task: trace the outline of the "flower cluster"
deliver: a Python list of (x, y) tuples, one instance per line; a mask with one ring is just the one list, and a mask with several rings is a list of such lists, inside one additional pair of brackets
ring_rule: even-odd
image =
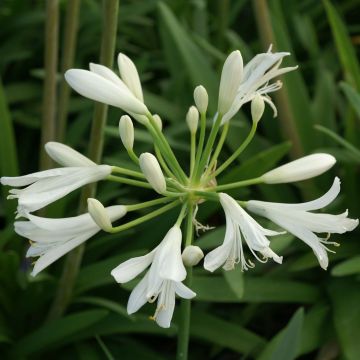
[[(175, 306), (175, 295), (189, 300), (197, 295), (187, 285), (187, 268), (197, 265), (204, 256), (200, 247), (192, 245), (195, 229), (206, 228), (196, 220), (197, 209), (210, 201), (220, 202), (227, 220), (224, 242), (204, 257), (204, 268), (211, 272), (219, 268), (230, 271), (238, 264), (243, 271), (255, 266), (247, 256), (248, 250), (257, 261), (264, 262), (270, 258), (280, 265), (284, 258), (272, 250), (270, 238), (288, 231), (311, 247), (323, 269), (327, 269), (329, 245), (334, 244), (327, 239), (332, 232), (340, 234), (354, 229), (359, 221), (348, 218), (347, 212), (337, 215), (313, 212), (330, 204), (340, 192), (340, 180), (336, 177), (330, 190), (319, 199), (299, 204), (286, 204), (258, 201), (237, 201), (223, 191), (256, 184), (280, 184), (309, 179), (324, 173), (335, 164), (335, 158), (329, 154), (319, 153), (309, 155), (274, 169), (258, 177), (232, 183), (217, 185), (217, 177), (231, 165), (251, 141), (267, 104), (271, 107), (276, 117), (277, 110), (269, 95), (282, 87), (281, 81), (269, 83), (272, 79), (297, 68), (293, 67), (281, 68), (282, 59), (290, 54), (283, 52), (272, 52), (270, 47), (268, 52), (256, 55), (245, 67), (239, 50), (232, 52), (225, 61), (220, 80), (217, 111), (213, 118), (209, 134), (206, 129), (208, 102), (207, 90), (200, 85), (194, 89), (194, 105), (189, 108), (186, 119), (190, 134), (190, 166), (186, 169), (182, 167), (165, 137), (161, 117), (150, 112), (145, 104), (139, 76), (135, 64), (126, 56), (120, 53), (118, 60), (120, 77), (107, 67), (90, 63), (90, 70), (72, 69), (66, 72), (65, 77), (70, 86), (78, 93), (93, 100), (117, 107), (128, 113), (120, 118), (119, 127), (121, 140), (130, 158), (138, 168), (138, 171), (109, 165), (99, 165), (64, 144), (52, 142), (46, 144), (47, 154), (62, 167), (18, 177), (1, 177), (1, 184), (12, 186), (9, 197), (18, 201), (15, 231), (31, 241), (26, 257), (37, 257), (32, 274), (34, 276), (65, 254), (93, 236), (101, 229), (110, 233), (117, 233), (179, 207), (179, 216), (158, 246), (146, 255), (129, 259), (112, 270), (111, 274), (118, 283), (126, 283), (149, 269), (132, 291), (128, 303), (128, 314), (134, 313), (146, 303), (158, 301), (153, 319), (162, 327), (169, 327)], [(69, 218), (51, 219), (32, 214), (86, 184), (102, 180), (112, 181), (155, 190), (159, 197), (141, 204), (104, 206), (97, 199), (88, 199), (88, 213)], [(218, 166), (218, 159), (228, 132), (230, 121), (244, 104), (251, 102), (252, 128), (246, 139), (232, 155)], [(154, 153), (137, 154), (134, 150), (134, 126), (132, 118), (148, 130), (154, 141)], [(112, 225), (129, 212), (151, 207), (158, 207), (144, 216), (117, 226)], [(265, 229), (248, 212), (270, 220), (281, 228), (281, 232)], [(325, 238), (320, 238), (319, 233), (330, 234)], [(185, 234), (180, 230), (184, 226)]]

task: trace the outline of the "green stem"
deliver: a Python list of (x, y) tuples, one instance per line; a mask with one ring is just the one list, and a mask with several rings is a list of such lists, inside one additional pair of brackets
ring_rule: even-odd
[(222, 191), (236, 188), (241, 187), (258, 184), (263, 183), (263, 179), (262, 177), (258, 177), (256, 178), (250, 179), (236, 182), (223, 185), (220, 185), (213, 188), (215, 190), (218, 192), (218, 191)]
[[(187, 360), (188, 356), (189, 338), (190, 329), (191, 307), (191, 300), (187, 299), (181, 299), (180, 312), (180, 318), (178, 334), (177, 351), (177, 360)], [(193, 238), (193, 222), (192, 224), (193, 216), (193, 206), (189, 201), (188, 208), (186, 230), (185, 247), (191, 245)], [(190, 287), (192, 282), (192, 267), (187, 267), (187, 277), (184, 282), (186, 286)]]
[(206, 113), (202, 113), (201, 115), (200, 113), (200, 132), (199, 141), (198, 145), (197, 150), (195, 161), (195, 176), (197, 172), (196, 168), (197, 169), (198, 169), (202, 153), (204, 144), (206, 129)]
[(58, 62), (58, 41), (59, 19), (59, 4), (58, 0), (47, 0), (46, 5), (45, 52), (45, 74), (43, 98), (43, 111), (41, 131), (41, 141), (40, 164), (40, 168), (44, 170), (50, 168), (53, 162), (50, 157), (46, 154), (44, 146), (48, 141), (54, 141), (56, 137), (56, 78)]
[(156, 156), (160, 164), (167, 175), (167, 176), (171, 178), (176, 179), (176, 177), (171, 171), (167, 165), (162, 155), (160, 149), (159, 151), (159, 147), (155, 145), (155, 150)]
[(131, 170), (124, 168), (116, 166), (112, 166), (112, 172), (114, 173), (118, 173), (126, 175), (128, 175), (139, 178), (145, 179), (145, 177), (143, 173), (136, 171)]
[(191, 141), (190, 158), (190, 177), (192, 177), (194, 169), (195, 163), (196, 144), (196, 133), (191, 133)]
[(167, 197), (164, 197), (160, 198), (152, 200), (145, 202), (132, 205), (126, 205), (127, 212), (135, 211), (138, 210), (153, 206), (168, 202), (175, 201), (171, 198)]
[(176, 200), (171, 203), (164, 206), (150, 213), (136, 219), (125, 224), (121, 225), (117, 227), (113, 227), (111, 233), (115, 233), (126, 230), (130, 228), (152, 219), (166, 212), (179, 205), (180, 204), (180, 200)]
[(109, 175), (107, 178), (107, 180), (117, 182), (144, 188), (152, 189), (152, 187), (149, 183), (132, 179), (117, 176)]
[(200, 178), (204, 170), (211, 152), (214, 143), (219, 129), (221, 124), (222, 115), (218, 114), (214, 124), (211, 130), (208, 141), (207, 141), (204, 152), (202, 153), (200, 162), (198, 167), (196, 170), (196, 174), (195, 179), (197, 182)]
[[(80, 4), (80, 0), (73, 0), (71, 1), (67, 1), (65, 25), (65, 32), (63, 46), (63, 53), (61, 69), (61, 73), (64, 74), (68, 69), (72, 68), (74, 63), (76, 43), (78, 31), (79, 10)], [(63, 77), (60, 84), (57, 131), (57, 141), (63, 141), (65, 137), (66, 131), (70, 94), (71, 88), (67, 83), (64, 77)]]
[(138, 157), (133, 150), (134, 149), (127, 149), (127, 152), (130, 158), (135, 164), (139, 165), (139, 159)]
[(176, 222), (176, 226), (177, 225), (180, 227), (184, 217), (185, 217), (187, 209), (187, 203), (184, 203), (182, 206), (182, 207), (177, 220)]
[(194, 194), (203, 198), (211, 201), (215, 201), (218, 202), (219, 200), (218, 194), (215, 191), (216, 188), (211, 188), (213, 189), (206, 189), (209, 191), (200, 191), (198, 190), (194, 191)]
[(251, 130), (247, 137), (244, 141), (239, 147), (222, 165), (214, 172), (213, 177), (216, 177), (222, 172), (240, 155), (246, 148), (251, 141), (255, 134), (257, 128), (257, 124), (253, 123)]
[[(71, 300), (74, 286), (80, 266), (85, 245), (81, 245), (69, 253), (66, 258), (63, 270), (54, 299), (47, 318), (48, 321), (54, 320), (58, 318), (65, 312), (67, 307)], [(103, 30), (101, 44), (100, 63), (111, 68), (112, 67), (115, 50), (116, 35), (117, 31), (118, 11), (118, 0), (103, 0)], [(96, 102), (95, 106), (89, 145), (89, 156), (94, 162), (99, 163), (101, 159), (103, 148), (103, 135), (106, 122), (107, 110), (107, 106)], [(95, 197), (96, 189), (96, 183), (84, 187), (81, 196), (79, 207), (79, 213), (84, 212), (87, 207), (87, 197)]]

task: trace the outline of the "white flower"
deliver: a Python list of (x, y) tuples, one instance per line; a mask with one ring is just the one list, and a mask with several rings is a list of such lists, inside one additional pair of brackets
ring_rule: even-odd
[(152, 251), (146, 255), (130, 259), (112, 270), (111, 274), (118, 283), (125, 283), (133, 279), (150, 266), (150, 268), (146, 274), (133, 290), (129, 298), (127, 309), (128, 313), (131, 314), (137, 311), (147, 302), (154, 302), (158, 298), (157, 308), (153, 317), (159, 326), (166, 328), (170, 326), (175, 304), (175, 293), (183, 298), (190, 299), (197, 295), (182, 283), (186, 276), (186, 270), (183, 264), (181, 256), (181, 242), (182, 236), (180, 228), (176, 224), (168, 232), (160, 244)]
[(105, 66), (90, 63), (90, 71), (79, 69), (71, 69), (65, 72), (65, 79), (74, 90), (83, 96), (91, 99), (97, 101), (120, 108), (127, 112), (143, 115), (146, 115), (148, 112), (147, 108), (142, 101), (135, 96), (128, 87), (115, 73)]
[(330, 190), (321, 197), (315, 200), (308, 202), (296, 204), (289, 204), (255, 201), (247, 201), (247, 208), (251, 211), (259, 215), (264, 216), (299, 238), (312, 248), (319, 261), (321, 267), (326, 270), (328, 266), (328, 258), (327, 251), (331, 251), (325, 246), (330, 244), (337, 245), (337, 243), (329, 242), (327, 238), (320, 238), (314, 233), (337, 233), (341, 234), (354, 229), (358, 224), (358, 220), (347, 218), (348, 212), (337, 215), (309, 212), (320, 209), (328, 205), (336, 198), (340, 191), (340, 179), (336, 177)]
[(208, 94), (205, 88), (201, 85), (200, 85), (195, 88), (193, 96), (194, 96), (194, 100), (197, 108), (200, 113), (203, 114), (207, 111), (208, 103)]
[(251, 110), (252, 120), (254, 123), (258, 123), (262, 116), (264, 112), (265, 108), (265, 103), (262, 96), (258, 94), (256, 94), (251, 102)]
[(186, 121), (189, 129), (192, 134), (195, 134), (197, 130), (198, 126), (199, 117), (199, 113), (196, 107), (195, 106), (191, 106), (188, 111), (186, 117)]
[(112, 223), (108, 213), (106, 209), (101, 202), (96, 199), (92, 198), (88, 198), (87, 201), (88, 207), (88, 211), (93, 220), (97, 225), (98, 227), (107, 232), (111, 232), (112, 228)]
[(119, 126), (119, 132), (121, 140), (126, 150), (128, 150), (128, 151), (133, 149), (134, 139), (134, 127), (131, 119), (128, 115), (124, 115), (120, 117)]
[[(252, 217), (247, 214), (235, 200), (225, 193), (219, 193), (220, 201), (225, 213), (226, 221), (226, 227), (225, 238), (223, 244), (212, 251), (205, 256), (204, 264), (204, 268), (212, 272), (222, 266), (226, 270), (232, 270), (235, 264), (240, 263), (241, 269), (244, 270), (255, 266), (252, 262), (245, 259), (242, 243), (242, 235), (250, 250), (257, 260), (264, 263), (269, 258), (273, 258), (274, 261), (281, 264), (283, 260), (269, 248), (270, 242), (265, 236), (273, 236), (281, 234), (281, 233), (266, 229), (259, 225)], [(255, 252), (260, 252), (266, 260), (261, 260)]]
[(17, 187), (28, 186), (23, 189), (10, 189), (8, 199), (18, 198), (18, 204), (17, 211), (19, 216), (23, 216), (30, 212), (36, 211), (57, 200), (65, 196), (76, 189), (84, 185), (104, 179), (111, 173), (111, 167), (107, 165), (93, 165), (95, 166), (72, 167), (56, 168), (18, 177), (1, 177), (1, 184)]
[(151, 153), (142, 153), (139, 158), (139, 164), (141, 169), (147, 180), (154, 190), (160, 194), (164, 193), (166, 190), (166, 181), (157, 158)]
[[(16, 232), (20, 235), (29, 239), (31, 243), (26, 255), (28, 257), (39, 257), (34, 266), (32, 274), (34, 276), (61, 257), (96, 234), (100, 229), (92, 219), (90, 215), (87, 213), (74, 217), (54, 219), (38, 217), (31, 214), (26, 215), (30, 221), (16, 221), (14, 224)], [(126, 214), (126, 206), (117, 205), (106, 208), (107, 213), (112, 221), (118, 220)]]
[(266, 173), (261, 177), (264, 182), (268, 184), (273, 184), (294, 182), (303, 180), (315, 177), (322, 174), (328, 170), (336, 163), (336, 159), (332, 155), (324, 153), (318, 153), (303, 157), (281, 166), (274, 169)]
[(241, 83), (237, 90), (236, 95), (229, 110), (224, 115), (222, 119), (222, 124), (228, 121), (238, 112), (242, 105), (252, 100), (256, 94), (260, 94), (263, 98), (263, 100), (271, 106), (274, 112), (275, 117), (277, 114), (276, 108), (267, 94), (278, 90), (282, 87), (282, 83), (279, 81), (273, 84), (268, 84), (270, 80), (283, 74), (296, 69), (298, 67), (288, 67), (280, 69), (281, 62), (284, 57), (290, 55), (289, 53), (285, 52), (271, 53), (271, 46), (267, 53), (262, 53), (255, 56), (244, 68), (242, 74)]
[(190, 246), (186, 246), (182, 253), (182, 258), (184, 265), (189, 266), (194, 266), (198, 264), (204, 257), (204, 256), (203, 252), (199, 246), (189, 245)]

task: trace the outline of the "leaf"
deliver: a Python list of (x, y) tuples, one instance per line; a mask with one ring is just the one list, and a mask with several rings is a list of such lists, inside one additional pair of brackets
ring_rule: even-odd
[(341, 279), (341, 281), (337, 280), (330, 283), (329, 288), (329, 292), (333, 305), (333, 314), (336, 332), (341, 346), (344, 357), (348, 360), (359, 360), (360, 348), (359, 336), (360, 330), (360, 311), (359, 307), (360, 301), (360, 289), (359, 282), (354, 280), (347, 280)]
[(244, 274), (240, 266), (236, 266), (232, 271), (223, 271), (223, 274), (225, 279), (229, 286), (236, 296), (240, 299), (243, 297), (244, 291)]
[(354, 85), (357, 90), (360, 91), (360, 69), (355, 50), (352, 44), (345, 25), (343, 21), (333, 5), (327, 0), (323, 0), (323, 2), (331, 28), (335, 41), (337, 49), (338, 55), (340, 59), (347, 81)]
[(358, 118), (360, 118), (360, 93), (355, 90), (352, 86), (345, 82), (340, 82), (340, 87), (344, 93), (347, 98), (347, 99), (355, 111), (357, 115)]
[(331, 274), (334, 276), (345, 276), (352, 275), (360, 273), (360, 255), (359, 255), (346, 260), (337, 265), (332, 269)]
[(89, 310), (65, 316), (65, 317), (47, 324), (34, 331), (18, 341), (14, 347), (14, 353), (19, 357), (29, 355), (51, 347), (55, 347), (61, 342), (72, 340), (71, 336), (88, 327), (98, 322), (107, 316), (108, 311), (102, 310)]
[(300, 344), (301, 338), (301, 334), (304, 318), (304, 312), (302, 308), (298, 309), (284, 329), (272, 339), (257, 360), (295, 360)]

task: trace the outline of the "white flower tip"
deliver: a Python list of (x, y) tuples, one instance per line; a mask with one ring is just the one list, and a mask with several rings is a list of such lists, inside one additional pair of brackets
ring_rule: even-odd
[(194, 99), (196, 106), (198, 110), (201, 114), (205, 114), (207, 110), (208, 106), (208, 94), (204, 86), (200, 85), (196, 87), (194, 91)]
[(262, 178), (264, 182), (270, 184), (285, 183), (299, 181), (308, 179), (320, 175), (328, 170), (336, 163), (336, 159), (332, 155), (324, 153), (319, 153), (306, 156), (286, 164), (268, 172), (263, 175)]
[(192, 134), (195, 134), (197, 130), (198, 126), (199, 117), (199, 113), (196, 107), (195, 106), (191, 106), (188, 111), (186, 117), (186, 121), (189, 129)]
[(201, 260), (204, 256), (204, 254), (200, 247), (192, 245), (185, 247), (182, 254), (182, 259), (185, 266), (196, 266)]
[(237, 93), (239, 87), (241, 83), (243, 72), (243, 62), (242, 57), (240, 51), (236, 50), (231, 53), (227, 58), (224, 64), (222, 71), (219, 90), (218, 111), (221, 115), (226, 114), (230, 109), (233, 103)]
[(112, 228), (111, 220), (110, 219), (106, 210), (102, 204), (101, 202), (96, 199), (90, 198), (87, 199), (88, 207), (88, 211), (90, 215), (96, 224), (103, 230), (107, 232), (111, 232)]
[(154, 190), (160, 194), (164, 193), (166, 190), (166, 181), (158, 161), (154, 155), (150, 153), (142, 153), (139, 158), (139, 164), (141, 169), (147, 180)]
[(162, 131), (163, 126), (161, 118), (158, 114), (154, 114), (153, 117), (153, 121), (154, 119), (156, 126), (160, 129), (158, 130)]
[(252, 120), (254, 123), (258, 123), (262, 116), (264, 112), (265, 108), (265, 103), (262, 96), (261, 95), (257, 93), (251, 102), (251, 110)]
[(126, 150), (128, 150), (128, 151), (133, 149), (134, 139), (134, 128), (133, 123), (131, 119), (128, 115), (124, 115), (120, 117), (119, 126), (119, 132), (121, 140)]

